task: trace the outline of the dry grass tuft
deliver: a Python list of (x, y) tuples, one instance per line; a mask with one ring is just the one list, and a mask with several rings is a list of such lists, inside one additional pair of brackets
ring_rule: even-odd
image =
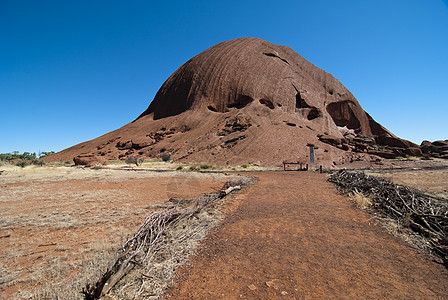
[(443, 168), (441, 169), (427, 169), (405, 170), (372, 170), (366, 173), (367, 174), (385, 178), (397, 184), (408, 186), (431, 194), (437, 197), (448, 198), (448, 168)]
[(372, 205), (372, 201), (366, 196), (362, 193), (356, 190), (351, 193), (350, 192), (350, 197), (353, 202), (360, 208), (363, 209), (367, 209), (371, 207)]

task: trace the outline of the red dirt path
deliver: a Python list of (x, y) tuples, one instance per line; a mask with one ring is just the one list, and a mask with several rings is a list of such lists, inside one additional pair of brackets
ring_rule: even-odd
[(339, 195), (336, 189), (327, 182), (324, 175), (311, 172), (271, 172), (253, 174), (261, 180), (244, 194), (237, 196), (239, 207), (230, 214), (223, 223), (204, 243), (197, 256), (191, 259), (191, 264), (180, 271), (179, 280), (167, 296), (176, 299), (326, 299), (330, 298), (349, 299), (448, 299), (448, 273), (443, 267), (433, 262), (397, 238), (390, 235), (366, 213), (356, 208), (346, 197)]

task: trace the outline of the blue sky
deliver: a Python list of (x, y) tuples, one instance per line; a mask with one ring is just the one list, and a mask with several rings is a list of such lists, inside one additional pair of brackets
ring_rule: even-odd
[(215, 44), (228, 39), (249, 36), (262, 38), (276, 44), (287, 45), (314, 64), (332, 74), (353, 93), (365, 110), (376, 120), (395, 134), (419, 144), (423, 140), (448, 139), (448, 0), (369, 0), (221, 1), (96, 1), (0, 1), (0, 152), (25, 151), (58, 151), (84, 141), (92, 139), (120, 127), (133, 120), (146, 109), (160, 86), (177, 68), (190, 58)]

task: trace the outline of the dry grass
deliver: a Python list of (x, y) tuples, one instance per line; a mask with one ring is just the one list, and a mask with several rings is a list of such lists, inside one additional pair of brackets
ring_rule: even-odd
[(364, 209), (368, 209), (370, 206), (371, 208), (372, 203), (370, 199), (362, 193), (357, 191), (355, 191), (350, 194), (350, 198), (359, 208)]
[(385, 217), (382, 217), (378, 215), (374, 215), (374, 219), (390, 234), (395, 236), (407, 242), (410, 246), (424, 254), (431, 254), (431, 249), (429, 243), (418, 234), (408, 228), (405, 227), (394, 219)]
[(368, 174), (383, 177), (388, 179), (397, 184), (408, 186), (413, 188), (418, 189), (442, 198), (448, 198), (448, 167), (443, 169), (429, 170), (424, 169), (416, 170), (380, 170), (370, 171), (366, 173)]
[(135, 230), (148, 214), (154, 211), (157, 203), (161, 203), (172, 197), (196, 197), (205, 192), (209, 192), (219, 188), (230, 177), (223, 174), (205, 174), (193, 172), (139, 172), (119, 170), (95, 170), (71, 167), (15, 168), (8, 166), (0, 176), (0, 185), (2, 189), (0, 196), (0, 299), (50, 299), (58, 295), (59, 299), (84, 299), (80, 292), (87, 283), (93, 281), (101, 275), (113, 259), (123, 240)]
[[(66, 254), (50, 257), (45, 265), (33, 266), (33, 273), (24, 281), (30, 283), (39, 282), (43, 283), (35, 289), (24, 289), (19, 291), (15, 296), (26, 299), (82, 299), (81, 288), (91, 279), (99, 276), (110, 262), (116, 250), (117, 244), (127, 235), (123, 232), (118, 232), (112, 239), (101, 239), (88, 244), (86, 248), (76, 251), (70, 248), (64, 247), (58, 247), (55, 251), (61, 252)], [(42, 281), (43, 277), (46, 280)]]
[[(119, 281), (107, 295), (112, 298), (125, 299), (150, 299), (159, 298), (167, 287), (173, 284), (176, 269), (185, 263), (189, 256), (195, 251), (197, 246), (210, 229), (214, 227), (223, 219), (224, 215), (221, 209), (225, 195), (235, 187), (239, 189), (252, 183), (254, 179), (247, 177), (241, 177), (236, 180), (227, 182), (224, 189), (229, 188), (228, 192), (224, 193), (222, 191), (203, 195), (194, 199), (171, 200), (165, 204), (166, 208), (149, 216), (136, 232), (133, 237), (127, 240), (118, 254), (114, 265), (110, 267), (106, 274), (117, 274), (121, 268), (132, 267), (131, 271)], [(89, 294), (93, 294), (93, 284), (88, 290)], [(104, 282), (102, 278), (99, 282)]]

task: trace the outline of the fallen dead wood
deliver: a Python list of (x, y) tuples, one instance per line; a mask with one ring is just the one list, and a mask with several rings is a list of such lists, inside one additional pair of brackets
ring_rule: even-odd
[(363, 194), (372, 201), (372, 208), (373, 212), (381, 216), (395, 220), (400, 226), (410, 229), (425, 241), (421, 244), (428, 248), (431, 253), (442, 259), (444, 265), (448, 268), (448, 199), (439, 198), (405, 186), (393, 184), (387, 179), (367, 175), (363, 172), (341, 170), (330, 175), (328, 180), (333, 183), (344, 193), (359, 192)]
[[(94, 284), (88, 284), (82, 291), (86, 299), (97, 299), (109, 293), (117, 284), (120, 280), (135, 268), (140, 269), (137, 276), (130, 285), (134, 285), (133, 298), (137, 296), (148, 298), (155, 297), (160, 294), (161, 288), (157, 291), (151, 290), (152, 281), (156, 281), (163, 277), (170, 277), (154, 269), (153, 265), (159, 267), (163, 263), (168, 268), (174, 269), (173, 264), (166, 261), (173, 260), (179, 265), (187, 252), (182, 245), (181, 251), (186, 252), (180, 254), (175, 252), (176, 244), (188, 242), (192, 237), (205, 235), (205, 231), (213, 225), (213, 221), (207, 218), (206, 215), (212, 214), (221, 200), (232, 192), (249, 183), (251, 179), (245, 178), (237, 181), (230, 181), (218, 192), (206, 194), (196, 199), (190, 200), (184, 199), (180, 200), (170, 199), (170, 206), (164, 210), (151, 214), (132, 236), (123, 245), (114, 261), (100, 279)], [(167, 272), (172, 275), (172, 269)], [(123, 290), (128, 286), (124, 285)]]

